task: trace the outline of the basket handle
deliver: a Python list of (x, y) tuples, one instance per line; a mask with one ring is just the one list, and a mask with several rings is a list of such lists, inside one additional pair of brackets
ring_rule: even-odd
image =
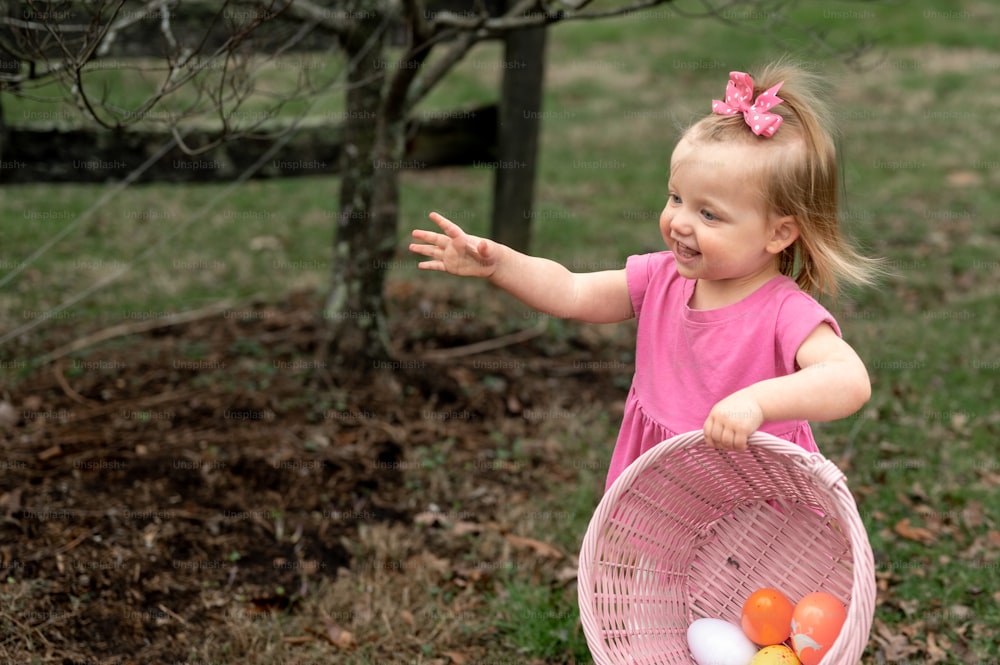
[(814, 475), (816, 479), (828, 489), (833, 489), (840, 483), (846, 481), (846, 475), (835, 463), (818, 452), (807, 452), (794, 443), (781, 439), (768, 433), (757, 431), (750, 435), (748, 439), (748, 445), (759, 446), (788, 455), (793, 463)]

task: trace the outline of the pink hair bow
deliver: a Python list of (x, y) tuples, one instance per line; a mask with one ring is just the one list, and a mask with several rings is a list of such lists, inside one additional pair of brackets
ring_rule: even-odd
[(776, 94), (783, 84), (783, 81), (765, 91), (750, 103), (753, 94), (754, 82), (748, 73), (734, 71), (730, 73), (730, 79), (727, 86), (725, 101), (713, 100), (712, 107), (713, 114), (730, 115), (742, 113), (746, 123), (757, 136), (771, 137), (784, 121), (780, 115), (768, 113), (769, 109), (783, 102)]

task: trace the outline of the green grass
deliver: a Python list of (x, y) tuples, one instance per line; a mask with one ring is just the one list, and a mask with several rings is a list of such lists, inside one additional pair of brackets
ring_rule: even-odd
[[(994, 662), (1000, 655), (992, 628), (1000, 624), (996, 593), (1000, 583), (995, 537), (1000, 521), (1000, 468), (996, 456), (1000, 417), (995, 395), (1000, 384), (1000, 308), (995, 290), (1000, 272), (1000, 201), (995, 80), (1000, 58), (995, 52), (997, 14), (988, 3), (957, 0), (911, 4), (845, 2), (802, 6), (794, 12), (795, 21), (822, 23), (835, 41), (863, 31), (878, 43), (867, 70), (854, 73), (815, 49), (802, 33), (789, 29), (776, 46), (760, 33), (768, 17), (741, 14), (744, 30), (678, 17), (676, 8), (662, 7), (648, 17), (559, 26), (551, 31), (533, 250), (579, 269), (617, 267), (628, 254), (661, 248), (655, 218), (663, 204), (666, 167), (679, 129), (724, 91), (726, 75), (790, 51), (831, 75), (843, 134), (845, 227), (869, 252), (886, 257), (893, 272), (881, 286), (830, 304), (849, 340), (869, 366), (875, 387), (872, 401), (859, 415), (814, 427), (826, 454), (843, 461), (879, 561), (879, 576), (888, 588), (875, 618), (919, 647), (932, 633), (959, 649), (956, 662)], [(290, 288), (323, 289), (328, 271), (338, 184), (331, 178), (252, 182), (226, 194), (216, 209), (195, 215), (225, 185), (131, 187), (97, 212), (0, 290), (0, 330), (23, 326), (124, 264), (132, 267), (124, 277), (64, 311), (80, 335), (119, 322), (128, 315), (188, 309), (226, 298), (279, 298)], [(556, 662), (583, 658), (572, 598), (546, 577), (538, 583), (527, 570), (513, 569), (482, 620), (492, 621), (524, 657)], [(479, 235), (488, 233), (492, 174), (487, 170), (452, 169), (404, 175), (399, 255), (391, 279), (489, 292), (446, 276), (418, 274), (404, 248), (409, 228), (426, 225), (426, 212), (437, 208)], [(92, 205), (108, 186), (33, 185), (3, 188), (0, 204), (1, 277)], [(618, 424), (605, 419), (566, 438), (570, 458), (579, 461), (575, 483), (539, 495), (539, 512), (562, 513), (558, 522), (536, 518), (522, 535), (551, 541), (573, 552), (601, 490), (607, 450)], [(498, 44), (478, 46), (457, 71), (421, 105), (421, 111), (490, 102), (496, 94)], [(9, 123), (43, 107), (38, 103), (3, 99)], [(895, 531), (905, 519), (935, 535), (927, 544), (908, 540)], [(44, 324), (35, 329), (36, 346), (55, 345)], [(333, 113), (338, 107), (337, 95), (328, 95), (314, 108)], [(590, 168), (595, 159), (612, 168)], [(16, 353), (6, 344), (0, 358)], [(525, 322), (512, 315), (512, 328)]]
[(504, 584), (504, 592), (498, 595), (493, 604), (492, 612), (497, 618), (497, 628), (514, 645), (517, 662), (530, 662), (540, 659), (544, 662), (589, 662), (589, 653), (579, 620), (579, 613), (575, 591), (547, 586), (541, 586), (519, 576), (513, 576)]

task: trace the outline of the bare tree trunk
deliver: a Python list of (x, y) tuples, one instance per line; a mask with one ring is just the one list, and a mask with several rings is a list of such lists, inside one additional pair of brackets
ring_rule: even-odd
[[(397, 197), (395, 168), (379, 177), (382, 165), (377, 158), (380, 107), (384, 77), (383, 36), (379, 28), (379, 19), (358, 20), (357, 28), (342, 40), (345, 52), (352, 64), (348, 71), (348, 88), (346, 99), (345, 141), (341, 156), (340, 211), (334, 240), (331, 288), (325, 304), (324, 315), (330, 335), (329, 357), (338, 369), (367, 373), (374, 365), (390, 357), (382, 290), (394, 237), (395, 218), (392, 222), (393, 233), (385, 234), (386, 212), (376, 213), (375, 195)], [(395, 215), (395, 201), (391, 200), (376, 206), (381, 211), (388, 205)], [(392, 177), (392, 187), (385, 184), (386, 177)]]
[[(350, 69), (347, 103), (347, 122), (358, 124), (348, 126), (344, 136), (354, 138), (344, 145), (341, 190), (341, 210), (335, 243), (332, 287), (326, 305), (325, 314), (332, 337), (328, 355), (340, 369), (368, 376), (376, 375), (388, 385), (394, 384), (390, 374), (372, 372), (379, 368), (394, 369), (382, 290), (395, 252), (399, 211), (399, 175), (407, 149), (407, 123), (411, 86), (429, 52), (429, 48), (410, 49), (391, 71), (386, 71), (379, 21), (361, 22), (365, 29), (353, 33), (345, 42), (345, 50), (353, 65)], [(422, 44), (424, 24), (421, 4), (408, 4), (409, 45)]]
[(0, 96), (0, 161), (2, 163), (5, 149), (7, 135), (2, 103), (2, 96)]
[[(20, 69), (20, 62), (18, 58), (11, 54), (0, 44), (0, 94), (13, 86), (8, 79), (18, 76)], [(6, 121), (1, 103), (0, 103), (0, 161), (2, 161), (7, 141)], [(0, 14), (5, 14), (10, 17), (16, 17), (17, 2), (12, 3), (0, 2)], [(0, 95), (0, 102), (2, 102), (2, 95)]]

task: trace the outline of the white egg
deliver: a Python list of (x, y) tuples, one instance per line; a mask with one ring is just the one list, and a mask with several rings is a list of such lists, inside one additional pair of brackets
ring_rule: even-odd
[(689, 627), (687, 633), (688, 644), (693, 658), (698, 665), (749, 665), (758, 649), (737, 625), (719, 619), (704, 618), (694, 621)]

